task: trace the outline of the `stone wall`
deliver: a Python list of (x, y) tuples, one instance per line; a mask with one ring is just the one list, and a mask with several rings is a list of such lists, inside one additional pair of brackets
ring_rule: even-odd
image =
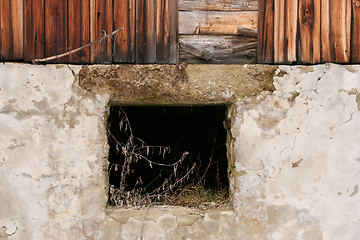
[[(354, 239), (360, 235), (360, 196), (359, 192), (360, 172), (360, 66), (323, 65), (311, 66), (223, 65), (153, 66), (106, 66), (34, 65), (6, 63), (0, 66), (0, 239), (140, 239), (141, 234), (146, 239)], [(229, 144), (229, 168), (233, 208), (225, 210), (200, 210), (177, 207), (155, 206), (146, 209), (111, 209), (107, 207), (107, 156), (106, 117), (109, 105), (114, 103), (161, 104), (230, 103), (231, 131), (231, 140)]]

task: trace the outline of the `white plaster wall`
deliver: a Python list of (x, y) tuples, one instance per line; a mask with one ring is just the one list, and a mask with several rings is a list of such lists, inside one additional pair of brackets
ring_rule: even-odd
[[(76, 82), (71, 69), (67, 66), (40, 66), (17, 64), (0, 64), (0, 223), (0, 239), (87, 239), (91, 237), (96, 238), (101, 235), (97, 226), (104, 217), (104, 211), (106, 196), (103, 167), (104, 161), (102, 157), (106, 155), (107, 148), (105, 144), (106, 138), (103, 118), (107, 101), (106, 96), (101, 97), (88, 94), (76, 87)], [(76, 73), (80, 68), (75, 66), (71, 66)]]
[(313, 66), (280, 66), (274, 78), (275, 92), (264, 92), (259, 96), (235, 102), (236, 112), (231, 131), (234, 138), (234, 149), (235, 161), (231, 168), (234, 203), (234, 211), (195, 212), (191, 210), (170, 210), (166, 208), (150, 208), (145, 221), (141, 220), (144, 211), (127, 212), (106, 210), (106, 168), (107, 144), (104, 118), (109, 97), (87, 93), (78, 86), (77, 74), (82, 66), (53, 65), (41, 66), (22, 64), (0, 64), (0, 239), (140, 239), (141, 228), (144, 222), (144, 239), (334, 239), (358, 239), (360, 235), (360, 196), (359, 192), (360, 176), (360, 66), (323, 65)]
[(358, 191), (360, 180), (360, 66), (343, 66), (331, 64), (325, 65), (303, 67), (280, 66), (278, 72), (282, 77), (275, 77), (275, 86), (277, 90), (271, 94), (265, 93), (254, 101), (237, 104), (237, 117), (233, 132), (235, 138), (236, 170), (243, 173), (236, 180), (235, 205), (239, 212), (245, 210), (246, 218), (253, 218), (264, 224), (267, 229), (265, 239), (360, 239), (360, 195)]

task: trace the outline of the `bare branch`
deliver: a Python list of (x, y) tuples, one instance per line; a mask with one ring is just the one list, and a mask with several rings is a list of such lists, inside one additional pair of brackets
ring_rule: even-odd
[(125, 28), (120, 28), (114, 31), (109, 34), (104, 34), (104, 36), (99, 39), (93, 41), (83, 46), (67, 52), (57, 55), (45, 58), (39, 59), (35, 59), (31, 62), (34, 63), (38, 63), (45, 62), (53, 60), (67, 56), (74, 53), (82, 50), (93, 45), (102, 41), (105, 39), (115, 35), (120, 31), (124, 29)]

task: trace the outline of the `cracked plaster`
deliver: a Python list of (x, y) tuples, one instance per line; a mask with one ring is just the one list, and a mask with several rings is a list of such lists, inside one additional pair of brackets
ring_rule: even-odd
[[(193, 84), (208, 79), (201, 83), (207, 94), (190, 100), (202, 99), (203, 103), (231, 102), (230, 112), (231, 120), (230, 178), (233, 209), (204, 211), (190, 209), (168, 208), (160, 206), (151, 207), (143, 222), (144, 210), (114, 210), (106, 208), (106, 160), (107, 152), (105, 118), (109, 101), (138, 102), (139, 98), (122, 98), (121, 91), (116, 94), (106, 84), (97, 88), (89, 83), (97, 84), (96, 77), (102, 83), (107, 80), (99, 73), (106, 73), (107, 66), (84, 67), (80, 66), (54, 65), (41, 66), (11, 63), (0, 65), (0, 179), (2, 183), (0, 187), (0, 239), (138, 239), (144, 223), (144, 239), (337, 239), (355, 239), (360, 235), (359, 206), (360, 159), (359, 142), (360, 113), (359, 109), (360, 67), (331, 64), (312, 66), (217, 66), (189, 65), (179, 72), (172, 67), (145, 66), (128, 68), (141, 78), (134, 82), (144, 91), (148, 77), (157, 72), (168, 73), (185, 74), (185, 83), (171, 82), (177, 86), (183, 86), (187, 93), (176, 99), (177, 103), (185, 103), (187, 94), (199, 94), (195, 87), (187, 87), (186, 82)], [(115, 66), (116, 71), (107, 73), (112, 81), (121, 75), (124, 69)], [(157, 95), (157, 100), (163, 101), (176, 92), (167, 87), (164, 95)], [(92, 81), (81, 83), (84, 76)], [(265, 86), (260, 82), (263, 77), (267, 78)], [(95, 74), (91, 75), (89, 68), (95, 68)], [(132, 75), (125, 71), (127, 78)], [(154, 86), (161, 83), (156, 80)]]

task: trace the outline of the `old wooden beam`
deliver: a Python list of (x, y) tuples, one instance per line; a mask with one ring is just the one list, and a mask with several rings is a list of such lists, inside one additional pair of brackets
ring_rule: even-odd
[(186, 12), (188, 11), (179, 11), (179, 34), (195, 34), (196, 29), (200, 24), (200, 33), (209, 34), (231, 34), (236, 35), (238, 31), (238, 27), (253, 29), (257, 29), (257, 22), (258, 14), (256, 11), (236, 12), (222, 12), (218, 11), (214, 12), (196, 11)]
[(179, 0), (179, 10), (182, 11), (195, 11), (199, 10), (204, 11), (254, 11), (258, 10), (258, 0), (239, 0), (235, 1), (217, 0)]
[(238, 33), (238, 35), (250, 37), (257, 38), (258, 34), (257, 29), (251, 29), (240, 27), (238, 27), (237, 35)]

